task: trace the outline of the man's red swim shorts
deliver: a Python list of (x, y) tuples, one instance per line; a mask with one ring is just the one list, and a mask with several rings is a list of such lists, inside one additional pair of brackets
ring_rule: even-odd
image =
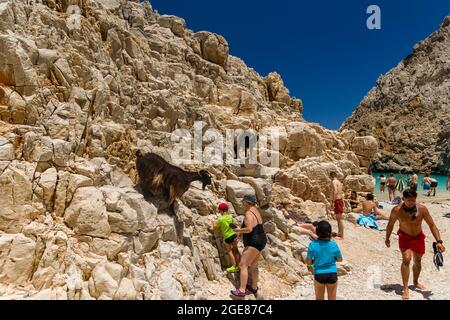
[(339, 214), (343, 214), (344, 212), (344, 200), (342, 199), (338, 199), (334, 201), (334, 213), (338, 215)]
[(416, 236), (412, 236), (400, 230), (397, 233), (399, 237), (399, 248), (403, 250), (411, 249), (414, 252), (421, 255), (425, 254), (426, 249), (425, 248), (425, 239), (426, 237), (424, 233), (422, 232)]

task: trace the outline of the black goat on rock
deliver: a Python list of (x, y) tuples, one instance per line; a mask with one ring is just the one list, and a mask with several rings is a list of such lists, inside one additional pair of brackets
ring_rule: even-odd
[(161, 194), (167, 202), (171, 211), (174, 212), (174, 205), (176, 198), (180, 198), (189, 188), (190, 184), (194, 181), (201, 181), (203, 186), (204, 191), (207, 185), (211, 185), (212, 181), (211, 175), (207, 171), (203, 170), (196, 172), (192, 172), (186, 171), (169, 163), (159, 155), (152, 153), (143, 154), (139, 149), (136, 153), (136, 167), (139, 178), (139, 183), (143, 191), (144, 195), (150, 194), (154, 196)]

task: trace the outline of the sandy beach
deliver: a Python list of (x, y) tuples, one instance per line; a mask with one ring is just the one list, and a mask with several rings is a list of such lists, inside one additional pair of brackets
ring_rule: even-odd
[[(395, 233), (398, 228), (398, 224), (396, 224), (391, 240), (391, 248), (387, 248), (384, 243), (385, 232), (366, 229), (346, 220), (345, 225), (345, 240), (338, 242), (346, 262), (352, 266), (353, 270), (347, 275), (339, 277), (338, 299), (345, 300), (396, 300), (401, 299), (402, 283), (400, 272), (401, 254), (398, 248), (398, 238)], [(427, 237), (426, 241), (427, 251), (422, 261), (422, 270), (420, 281), (426, 286), (427, 290), (422, 292), (410, 290), (411, 300), (433, 300), (450, 299), (450, 289), (448, 285), (450, 281), (450, 269), (447, 265), (448, 253), (444, 254), (444, 266), (439, 272), (432, 262), (433, 256), (432, 245), (434, 239), (428, 227), (424, 222), (424, 231)], [(420, 197), (419, 202), (424, 203), (429, 209), (445, 243), (449, 249), (450, 228), (450, 192), (448, 196), (443, 194), (436, 198)], [(312, 278), (298, 287), (295, 293), (288, 297), (295, 299), (314, 299)], [(386, 226), (387, 222), (381, 222), (382, 227)], [(409, 282), (412, 286), (412, 272)], [(333, 228), (338, 227), (334, 221)]]

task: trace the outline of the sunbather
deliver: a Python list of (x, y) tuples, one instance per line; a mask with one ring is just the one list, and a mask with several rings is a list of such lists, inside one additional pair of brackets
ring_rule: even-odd
[(374, 200), (374, 195), (370, 193), (369, 192), (366, 196), (366, 200), (362, 202), (360, 206), (353, 210), (354, 213), (361, 213), (366, 216), (371, 216), (375, 220), (389, 220), (389, 218), (388, 217), (383, 215), (377, 207), (377, 206)]

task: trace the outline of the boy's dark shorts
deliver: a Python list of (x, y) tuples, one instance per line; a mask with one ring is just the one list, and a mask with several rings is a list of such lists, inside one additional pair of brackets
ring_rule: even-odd
[(315, 280), (321, 284), (334, 284), (337, 282), (338, 278), (337, 273), (328, 273), (326, 274), (317, 274), (314, 276)]
[(227, 239), (225, 239), (225, 243), (229, 244), (233, 243), (236, 238), (237, 238), (237, 234), (236, 234), (232, 236)]

